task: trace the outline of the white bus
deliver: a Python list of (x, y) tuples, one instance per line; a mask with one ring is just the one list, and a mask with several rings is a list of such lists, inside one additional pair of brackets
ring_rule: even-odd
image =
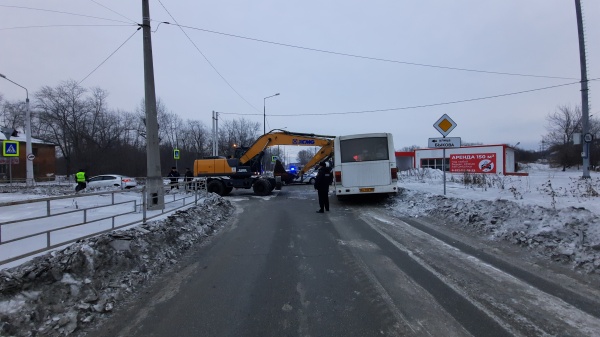
[(336, 137), (334, 141), (334, 182), (336, 197), (341, 198), (347, 195), (374, 194), (385, 194), (394, 195), (398, 192), (397, 179), (397, 171), (393, 138), (390, 133), (370, 133), (368, 134), (361, 134), (341, 136)]

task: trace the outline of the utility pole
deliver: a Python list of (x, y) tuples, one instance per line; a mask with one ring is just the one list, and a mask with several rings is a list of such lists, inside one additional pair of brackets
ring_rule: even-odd
[(590, 178), (589, 165), (590, 167), (590, 161), (589, 157), (590, 153), (590, 145), (593, 140), (593, 136), (589, 132), (589, 117), (588, 94), (587, 64), (585, 48), (585, 41), (582, 17), (581, 3), (580, 0), (575, 0), (576, 11), (578, 31), (579, 43), (581, 78), (582, 113), (582, 134), (583, 138), (582, 147), (583, 169), (583, 179)]
[(145, 100), (146, 125), (147, 131), (146, 139), (147, 143), (146, 147), (147, 151), (147, 174), (146, 189), (148, 197), (148, 209), (155, 210), (164, 209), (164, 189), (161, 171), (159, 146), (158, 127), (156, 103), (151, 37), (150, 17), (148, 0), (142, 0), (142, 19), (144, 66)]

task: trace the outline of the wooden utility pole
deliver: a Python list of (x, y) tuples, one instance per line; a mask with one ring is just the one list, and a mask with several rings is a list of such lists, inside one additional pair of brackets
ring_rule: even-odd
[(161, 171), (159, 145), (157, 113), (152, 51), (149, 5), (148, 0), (142, 0), (143, 22), (142, 20), (143, 40), (144, 68), (146, 128), (147, 133), (146, 137), (147, 161), (147, 172), (146, 191), (148, 199), (148, 209), (164, 209), (164, 189)]

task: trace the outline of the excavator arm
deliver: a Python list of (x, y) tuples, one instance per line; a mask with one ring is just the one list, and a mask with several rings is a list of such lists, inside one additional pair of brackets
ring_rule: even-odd
[(268, 147), (279, 145), (317, 146), (321, 146), (321, 150), (329, 146), (332, 150), (334, 136), (318, 135), (313, 134), (292, 132), (283, 130), (273, 130), (268, 133), (258, 138), (246, 151), (240, 158), (240, 164), (245, 165), (251, 161), (255, 157), (263, 152)]
[(324, 161), (330, 158), (333, 154), (333, 142), (330, 142), (330, 143), (323, 146), (309, 161), (304, 167), (303, 169), (299, 171), (299, 175), (300, 175), (304, 174), (307, 170), (313, 167), (318, 163), (322, 161)]

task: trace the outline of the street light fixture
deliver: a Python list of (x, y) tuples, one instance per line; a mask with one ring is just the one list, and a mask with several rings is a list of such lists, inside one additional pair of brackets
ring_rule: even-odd
[(276, 93), (276, 94), (266, 97), (263, 100), (263, 134), (266, 134), (266, 99), (269, 98), (274, 97), (280, 95), (280, 93)]
[(10, 82), (22, 88), (26, 91), (26, 113), (25, 124), (26, 140), (26, 186), (33, 186), (34, 179), (33, 172), (33, 159), (34, 158), (30, 159), (30, 155), (32, 155), (31, 125), (30, 105), (29, 103), (28, 90), (23, 86), (9, 79), (4, 75), (0, 73), (0, 76)]

